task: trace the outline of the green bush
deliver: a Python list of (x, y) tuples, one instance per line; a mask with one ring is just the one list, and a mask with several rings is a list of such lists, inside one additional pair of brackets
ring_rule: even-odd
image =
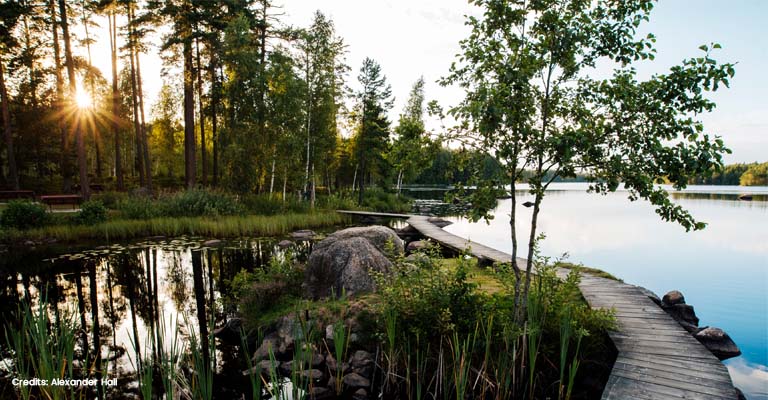
[(242, 206), (238, 203), (235, 197), (225, 193), (217, 191), (195, 190), (188, 190), (160, 199), (162, 216), (175, 217), (221, 216), (242, 214), (244, 210)]
[(405, 196), (394, 193), (387, 192), (381, 189), (373, 188), (365, 191), (363, 198), (363, 207), (370, 209), (374, 211), (385, 212), (406, 213), (411, 211), (412, 207), (412, 200)]
[(107, 209), (101, 201), (97, 200), (91, 200), (83, 203), (80, 211), (75, 219), (78, 224), (85, 225), (93, 225), (105, 222), (107, 219)]
[(211, 217), (243, 214), (244, 209), (234, 196), (218, 191), (190, 190), (164, 195), (155, 200), (145, 196), (135, 196), (126, 198), (119, 202), (118, 209), (124, 218), (133, 219), (147, 219), (159, 217), (194, 217), (207, 216)]
[(483, 310), (487, 297), (476, 289), (476, 285), (469, 281), (469, 261), (462, 258), (455, 270), (444, 268), (438, 257), (438, 249), (432, 249), (429, 254), (414, 259), (398, 258), (394, 264), (394, 275), (375, 275), (382, 302), (381, 315), (389, 315), (397, 317), (396, 325), (399, 330), (430, 340), (438, 340), (441, 336), (456, 332), (465, 335), (474, 329), (477, 323), (484, 320)]
[(0, 216), (0, 224), (5, 227), (20, 229), (27, 229), (40, 227), (46, 225), (49, 220), (49, 215), (46, 210), (45, 206), (25, 200), (15, 200), (8, 203), (7, 207), (3, 210)]
[(246, 210), (250, 213), (261, 215), (272, 215), (289, 212), (305, 212), (309, 210), (309, 202), (299, 202), (295, 196), (287, 196), (284, 202), (281, 195), (275, 194), (271, 196), (268, 194), (259, 194), (257, 195), (244, 195), (240, 197), (240, 202)]
[(288, 299), (300, 297), (304, 270), (301, 265), (296, 262), (295, 257), (290, 251), (273, 256), (268, 265), (252, 272), (241, 270), (230, 283), (231, 290), (230, 301), (234, 303), (239, 303), (241, 313), (251, 320), (258, 320), (261, 315), (268, 312)]
[(127, 194), (123, 192), (113, 191), (107, 191), (93, 196), (93, 199), (101, 201), (105, 207), (110, 209), (114, 209), (118, 208), (119, 204), (129, 198)]
[(121, 214), (123, 218), (132, 219), (148, 219), (161, 216), (161, 210), (157, 203), (152, 200), (151, 198), (143, 196), (134, 196), (132, 197), (128, 197), (122, 200), (117, 204), (117, 208)]

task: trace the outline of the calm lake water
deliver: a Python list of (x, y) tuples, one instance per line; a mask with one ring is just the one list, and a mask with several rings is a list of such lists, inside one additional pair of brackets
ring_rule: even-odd
[[(223, 326), (235, 313), (233, 302), (222, 301), (231, 293), (230, 283), (239, 271), (260, 269), (274, 257), (286, 257), (286, 251), (277, 245), (279, 238), (243, 238), (216, 243), (206, 242), (205, 238), (180, 237), (176, 238), (158, 238), (134, 242), (71, 247), (65, 246), (52, 246), (35, 249), (11, 249), (0, 258), (0, 333), (6, 324), (14, 324), (16, 311), (23, 298), (36, 305), (43, 298), (60, 311), (67, 310), (79, 316), (81, 312), (89, 333), (87, 338), (81, 337), (78, 346), (96, 347), (90, 332), (94, 322), (100, 326), (100, 349), (107, 376), (119, 378), (119, 385), (110, 389), (107, 399), (138, 398), (138, 385), (135, 377), (136, 345), (142, 354), (152, 354), (154, 345), (150, 340), (153, 330), (162, 330), (167, 351), (178, 328), (178, 344), (185, 347), (193, 331), (199, 339), (208, 336), (207, 321), (214, 321), (216, 326)], [(214, 357), (217, 368), (214, 389), (215, 399), (241, 398), (246, 390), (241, 373), (244, 364), (240, 348), (217, 340)], [(0, 398), (13, 398), (5, 364), (0, 359)], [(311, 249), (311, 242), (297, 242), (291, 251), (298, 261), (305, 261)], [(4, 336), (0, 341), (0, 351), (6, 357)]]
[[(721, 327), (733, 338), (743, 352), (742, 356), (726, 362), (734, 382), (751, 399), (768, 399), (768, 187), (693, 186), (683, 192), (673, 193), (673, 198), (692, 213), (694, 217), (709, 224), (704, 231), (687, 232), (678, 225), (661, 221), (650, 205), (642, 201), (630, 202), (625, 191), (604, 196), (586, 193), (587, 184), (577, 183), (554, 184), (544, 200), (539, 220), (539, 230), (547, 235), (541, 245), (542, 255), (556, 257), (568, 252), (568, 261), (606, 270), (629, 283), (641, 285), (660, 295), (675, 289), (684, 293), (687, 303), (693, 305), (702, 325)], [(444, 228), (453, 233), (501, 250), (510, 251), (509, 226), (510, 200), (501, 200), (489, 225), (484, 222), (472, 223), (460, 218), (453, 218), (454, 224)], [(527, 246), (529, 209), (518, 206), (522, 220), (517, 223), (521, 246)], [(753, 194), (754, 201), (741, 201), (738, 194)], [(520, 191), (519, 202), (532, 200), (532, 196)]]

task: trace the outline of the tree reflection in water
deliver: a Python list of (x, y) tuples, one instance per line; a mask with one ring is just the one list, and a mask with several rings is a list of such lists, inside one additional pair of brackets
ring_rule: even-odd
[[(118, 377), (123, 387), (109, 388), (107, 398), (116, 398), (117, 393), (136, 393), (136, 368), (140, 368), (134, 354), (152, 354), (155, 358), (169, 345), (161, 338), (161, 332), (174, 332), (174, 327), (164, 326), (165, 321), (179, 321), (182, 340), (186, 340), (191, 329), (195, 330), (202, 346), (206, 346), (210, 333), (210, 322), (221, 327), (236, 311), (235, 306), (216, 301), (229, 293), (229, 281), (242, 269), (251, 270), (262, 267), (273, 257), (282, 255), (275, 239), (240, 239), (223, 243), (213, 248), (202, 246), (203, 240), (181, 239), (103, 246), (75, 253), (42, 249), (12, 257), (0, 263), (0, 300), (5, 306), (0, 313), (4, 326), (12, 323), (9, 312), (13, 310), (26, 298), (33, 305), (44, 299), (49, 303), (53, 323), (59, 320), (59, 309), (74, 303), (82, 327), (79, 342), (83, 348), (87, 348), (90, 376)], [(239, 369), (228, 367), (238, 365), (237, 349), (228, 347), (217, 341), (204, 362), (214, 367), (217, 374), (214, 387), (239, 382)], [(299, 259), (305, 259), (310, 249), (309, 242), (297, 246)], [(0, 385), (9, 385), (4, 380), (0, 378)]]

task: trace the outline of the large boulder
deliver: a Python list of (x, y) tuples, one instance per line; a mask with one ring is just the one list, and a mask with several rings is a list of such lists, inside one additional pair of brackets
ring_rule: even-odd
[(390, 271), (392, 264), (385, 255), (390, 245), (398, 252), (403, 252), (403, 243), (391, 229), (381, 226), (366, 227), (345, 229), (334, 233), (315, 245), (309, 258), (305, 274), (305, 288), (309, 297), (314, 299), (327, 297), (333, 294), (338, 296), (344, 293), (351, 295), (375, 291), (375, 283), (369, 272), (374, 271), (385, 273)]
[(386, 254), (388, 243), (391, 242), (395, 251), (401, 253), (405, 250), (403, 242), (393, 230), (387, 227), (378, 225), (373, 226), (357, 227), (348, 228), (338, 231), (328, 236), (327, 238), (316, 245), (313, 251), (322, 247), (324, 242), (331, 243), (336, 240), (341, 240), (358, 237), (366, 239), (371, 244), (377, 248), (381, 252)]
[(713, 327), (708, 327), (696, 333), (694, 337), (722, 361), (731, 358), (741, 355), (741, 351), (735, 343), (726, 332), (719, 328)]

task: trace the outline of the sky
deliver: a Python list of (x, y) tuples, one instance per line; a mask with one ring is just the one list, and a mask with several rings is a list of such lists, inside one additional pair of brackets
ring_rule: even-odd
[[(722, 136), (734, 153), (725, 156), (726, 163), (768, 161), (768, 79), (763, 72), (768, 62), (768, 46), (763, 42), (768, 36), (768, 24), (763, 23), (768, 11), (768, 1), (758, 0), (660, 0), (652, 13), (650, 21), (644, 25), (641, 34), (652, 32), (658, 37), (656, 61), (637, 64), (639, 78), (646, 78), (656, 73), (663, 73), (684, 59), (701, 55), (699, 45), (717, 42), (724, 47), (712, 55), (718, 62), (736, 62), (736, 74), (729, 89), (718, 91), (711, 98), (719, 105), (713, 113), (700, 116), (708, 132)], [(428, 100), (436, 100), (446, 109), (462, 99), (462, 91), (455, 87), (441, 87), (435, 81), (446, 74), (459, 51), (459, 41), (468, 35), (469, 30), (464, 24), (464, 15), (479, 15), (478, 9), (461, 0), (277, 0), (277, 4), (282, 6), (282, 21), (291, 26), (306, 27), (311, 23), (314, 12), (319, 9), (334, 21), (338, 33), (347, 45), (347, 62), (351, 69), (347, 80), (353, 88), (363, 59), (369, 57), (379, 62), (392, 88), (396, 101), (389, 118), (395, 122), (403, 107), (414, 82), (422, 75), (426, 81), (425, 93)], [(148, 103), (153, 105), (162, 84), (161, 64), (156, 47), (143, 57), (142, 64)], [(108, 38), (105, 21), (93, 63), (110, 76)], [(437, 122), (429, 121), (428, 128), (437, 129)]]

